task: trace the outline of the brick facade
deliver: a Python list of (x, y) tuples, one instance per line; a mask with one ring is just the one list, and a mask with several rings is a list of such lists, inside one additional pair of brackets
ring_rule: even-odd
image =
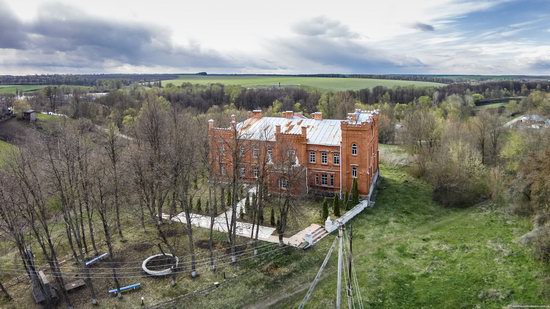
[(262, 117), (261, 111), (250, 112), (250, 118), (238, 124), (234, 119), (228, 128), (215, 127), (214, 120), (210, 120), (208, 130), (212, 179), (229, 180), (234, 174), (245, 182), (252, 183), (264, 174), (271, 192), (290, 188), (298, 193), (304, 192), (328, 194), (350, 192), (352, 188), (353, 178), (357, 178), (359, 193), (367, 196), (374, 174), (378, 171), (379, 154), (378, 149), (378, 112), (364, 112), (358, 110), (349, 114), (347, 120), (334, 120), (322, 119), (321, 113), (314, 113), (312, 120), (291, 112), (284, 112), (282, 117)]

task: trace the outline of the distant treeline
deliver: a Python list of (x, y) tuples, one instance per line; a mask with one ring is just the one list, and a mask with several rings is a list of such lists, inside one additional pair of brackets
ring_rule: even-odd
[[(479, 94), (478, 99), (493, 99), (505, 97), (527, 96), (532, 90), (550, 91), (550, 82), (541, 82), (499, 81), (497, 82), (485, 82), (472, 84), (464, 83), (451, 84), (443, 87), (427, 87), (401, 86), (389, 88), (381, 86), (354, 91), (326, 92), (301, 88), (264, 88), (250, 89), (238, 86), (217, 84), (205, 85), (194, 85), (186, 82), (180, 86), (173, 86), (165, 88), (156, 87), (158, 94), (173, 104), (185, 108), (192, 108), (204, 113), (211, 107), (233, 104), (236, 108), (250, 110), (258, 108), (270, 108), (276, 100), (282, 110), (291, 110), (296, 109), (296, 103), (300, 103), (300, 109), (308, 113), (317, 111), (321, 97), (330, 101), (360, 102), (365, 104), (386, 103), (409, 103), (414, 102), (423, 96), (429, 97), (436, 106), (452, 94), (465, 95)], [(116, 91), (98, 100), (106, 106), (114, 106), (121, 105), (122, 110), (131, 107), (135, 108), (131, 102), (138, 102), (142, 99), (139, 91)]]
[(105, 83), (111, 83), (116, 82), (121, 86), (125, 86), (134, 83), (158, 81), (168, 79), (174, 79), (178, 78), (179, 74), (77, 74), (73, 75), (69, 74), (55, 74), (51, 75), (26, 75), (22, 76), (6, 75), (0, 75), (0, 84), (9, 85), (69, 85), (92, 86), (101, 86)]

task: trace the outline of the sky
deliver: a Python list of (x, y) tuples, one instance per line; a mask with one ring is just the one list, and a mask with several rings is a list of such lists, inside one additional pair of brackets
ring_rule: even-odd
[(201, 0), (197, 1), (139, 0), (65, 0), (55, 1), (33, 0), (0, 0), (0, 74), (87, 73), (189, 73), (201, 71), (212, 73), (266, 73), (286, 74), (309, 73), (420, 74), (513, 74), (550, 75), (550, 0), (282, 0), (272, 1), (250, 0)]

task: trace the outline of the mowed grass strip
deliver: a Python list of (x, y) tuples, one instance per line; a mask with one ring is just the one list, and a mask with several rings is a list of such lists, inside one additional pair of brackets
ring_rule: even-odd
[(276, 76), (214, 76), (182, 75), (180, 78), (172, 80), (163, 80), (164, 87), (169, 83), (180, 86), (183, 83), (201, 84), (204, 85), (218, 83), (226, 85), (239, 85), (243, 87), (256, 88), (279, 86), (310, 87), (325, 90), (335, 91), (348, 90), (356, 90), (368, 88), (373, 88), (376, 86), (392, 87), (397, 86), (415, 86), (420, 87), (429, 86), (438, 87), (444, 85), (439, 83), (416, 81), (395, 80), (383, 79), (351, 78), (310, 77)]

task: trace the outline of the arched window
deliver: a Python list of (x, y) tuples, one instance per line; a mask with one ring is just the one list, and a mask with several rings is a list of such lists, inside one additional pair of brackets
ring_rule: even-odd
[(357, 144), (353, 143), (351, 147), (352, 156), (353, 155), (357, 155), (357, 150), (358, 150), (357, 148)]

